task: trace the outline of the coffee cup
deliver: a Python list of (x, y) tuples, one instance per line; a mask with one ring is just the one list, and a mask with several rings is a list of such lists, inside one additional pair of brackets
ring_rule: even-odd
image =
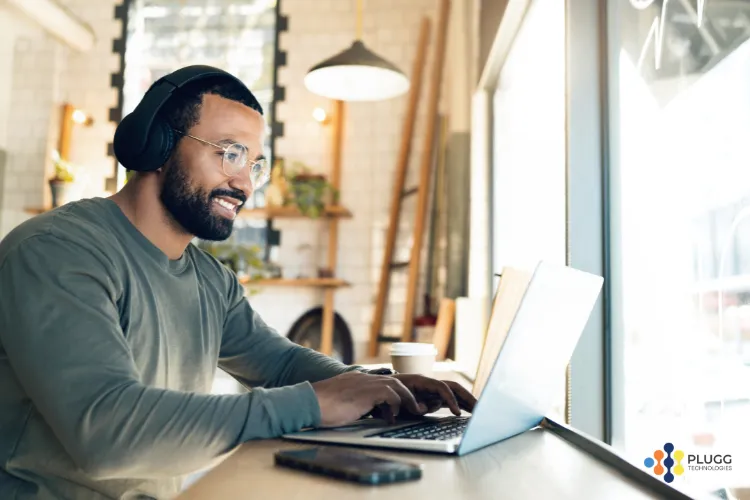
[(391, 360), (393, 368), (396, 372), (406, 374), (418, 374), (430, 377), (433, 375), (433, 368), (436, 358), (437, 350), (433, 344), (423, 343), (405, 342), (407, 343), (395, 343), (391, 345), (390, 352)]

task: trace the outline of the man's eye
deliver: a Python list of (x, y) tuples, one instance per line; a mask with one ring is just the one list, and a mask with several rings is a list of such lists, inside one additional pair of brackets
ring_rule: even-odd
[(226, 159), (231, 162), (233, 162), (237, 161), (238, 157), (239, 156), (235, 153), (226, 153)]

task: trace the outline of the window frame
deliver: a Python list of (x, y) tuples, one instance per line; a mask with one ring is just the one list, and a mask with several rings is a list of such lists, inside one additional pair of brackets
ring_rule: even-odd
[[(610, 221), (618, 208), (617, 200), (612, 198), (610, 185), (617, 148), (611, 124), (618, 110), (611, 105), (609, 97), (616, 94), (612, 50), (613, 0), (601, 3), (596, 0), (566, 0), (565, 10), (566, 52), (566, 215), (567, 265), (605, 277), (603, 288), (571, 361), (566, 379), (566, 423), (610, 445), (623, 438), (623, 393), (621, 308), (612, 307), (621, 300), (617, 293), (620, 274)], [(494, 237), (492, 211), (486, 208), (493, 205), (492, 187), (493, 179), (493, 94), (502, 69), (532, 0), (509, 0), (472, 99), (472, 167), (471, 242), (469, 280), (469, 296), (486, 300), (488, 311), (497, 281), (491, 274)]]
[[(570, 379), (571, 421), (573, 426), (609, 444), (622, 433), (616, 416), (623, 404), (614, 388), (622, 386), (623, 377), (613, 353), (622, 354), (621, 339), (612, 333), (613, 291), (618, 289), (618, 275), (613, 273), (611, 212), (614, 208), (610, 194), (612, 140), (610, 97), (611, 93), (610, 32), (608, 24), (611, 3), (594, 0), (566, 0), (566, 60), (568, 104), (567, 110), (568, 224), (568, 265), (604, 277), (602, 291), (571, 361)], [(590, 390), (593, 381), (597, 390)]]

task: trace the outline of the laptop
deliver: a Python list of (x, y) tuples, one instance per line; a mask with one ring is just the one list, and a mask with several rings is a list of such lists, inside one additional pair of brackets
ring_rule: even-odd
[[(365, 418), (345, 426), (310, 429), (284, 435), (287, 440), (430, 452), (461, 456), (537, 427), (552, 408), (560, 392), (560, 382), (601, 290), (603, 281), (601, 277), (568, 267), (540, 262), (533, 270), (520, 299), (515, 313), (492, 365), (483, 381), (475, 380), (483, 386), (472, 414), (453, 415), (443, 411), (414, 420), (388, 424), (383, 419)], [(497, 296), (493, 306), (493, 315), (500, 309), (504, 297)], [(487, 337), (497, 332), (487, 331)]]

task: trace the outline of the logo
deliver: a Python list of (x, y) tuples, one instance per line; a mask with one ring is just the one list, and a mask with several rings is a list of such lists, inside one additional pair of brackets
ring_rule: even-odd
[[(644, 465), (656, 475), (661, 476), (666, 483), (671, 483), (675, 480), (676, 476), (681, 476), (685, 473), (685, 469), (692, 471), (732, 471), (732, 455), (728, 454), (723, 455), (719, 454), (711, 455), (687, 454), (682, 450), (676, 450), (672, 443), (668, 442), (664, 444), (663, 449), (658, 449), (654, 451), (652, 457), (649, 457), (644, 460)], [(687, 457), (687, 464), (685, 467), (682, 462)]]
[(649, 469), (653, 468), (653, 473), (658, 476), (662, 476), (665, 482), (670, 483), (674, 481), (676, 475), (682, 475), (684, 472), (684, 468), (681, 462), (685, 458), (685, 453), (681, 450), (675, 450), (673, 443), (665, 443), (663, 449), (658, 449), (653, 452), (653, 458), (649, 457), (644, 460), (644, 465)]

